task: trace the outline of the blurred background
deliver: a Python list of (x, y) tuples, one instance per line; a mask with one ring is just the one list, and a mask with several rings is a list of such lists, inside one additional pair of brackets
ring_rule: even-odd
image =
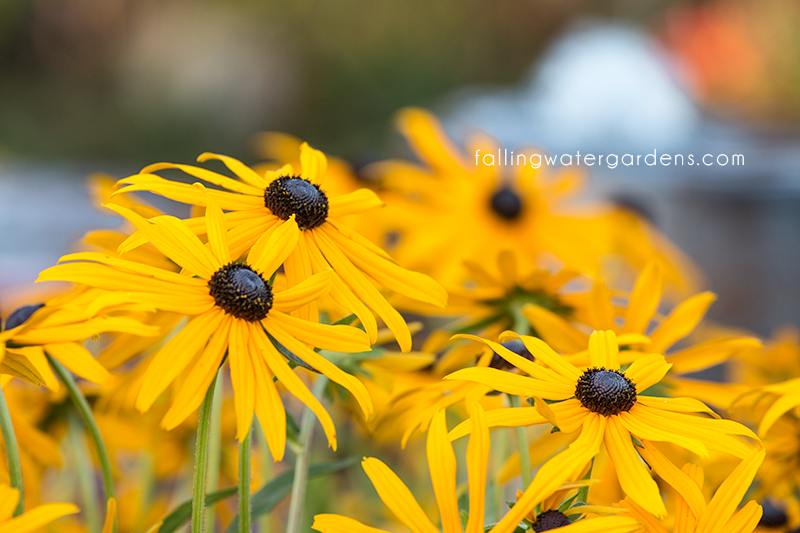
[(645, 214), (699, 264), (711, 289), (721, 294), (711, 316), (765, 334), (780, 323), (800, 323), (800, 134), (800, 4), (791, 0), (684, 2), (628, 0), (402, 0), (337, 2), (249, 0), (6, 0), (0, 3), (0, 262), (0, 287), (7, 295), (49, 265), (89, 228), (117, 223), (91, 209), (82, 180), (91, 172), (105, 172), (121, 177), (155, 161), (192, 162), (200, 152), (215, 151), (255, 163), (254, 134), (263, 131), (285, 131), (358, 166), (380, 158), (410, 155), (392, 126), (393, 113), (409, 104), (434, 110), (458, 142), (477, 127), (488, 131), (510, 148), (533, 144), (551, 152), (745, 154), (745, 166), (593, 168), (589, 194), (606, 198)]

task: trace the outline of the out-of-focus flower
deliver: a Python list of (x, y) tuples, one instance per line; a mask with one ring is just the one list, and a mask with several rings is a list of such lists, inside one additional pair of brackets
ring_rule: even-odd
[[(333, 268), (331, 295), (336, 301), (358, 317), (373, 341), (377, 334), (377, 322), (364, 304), (373, 309), (395, 335), (403, 351), (411, 350), (411, 336), (404, 320), (372, 283), (373, 279), (388, 289), (418, 300), (443, 307), (448, 297), (444, 290), (428, 276), (402, 268), (381, 249), (359, 234), (339, 222), (340, 217), (363, 212), (384, 205), (374, 192), (364, 188), (341, 196), (328, 196), (321, 186), (327, 165), (326, 156), (304, 143), (300, 151), (301, 169), (297, 175), (290, 164), (262, 176), (235, 159), (215, 154), (202, 154), (198, 160), (220, 159), (240, 180), (235, 180), (199, 167), (161, 163), (145, 167), (140, 174), (121, 180), (121, 192), (148, 191), (182, 202), (205, 207), (210, 198), (228, 212), (224, 216), (229, 230), (230, 258), (237, 259), (263, 235), (271, 235), (283, 227), (285, 239), (281, 244), (294, 242), (283, 268), (291, 287), (313, 275)], [(177, 168), (193, 176), (227, 189), (203, 191), (197, 187), (166, 180), (152, 173), (160, 170)], [(296, 316), (313, 321), (317, 321), (318, 313), (316, 302), (310, 302), (295, 311)], [(202, 217), (186, 220), (188, 229), (199, 235), (206, 232)], [(120, 248), (121, 253), (146, 241), (142, 234), (137, 234)], [(290, 219), (296, 220), (295, 224), (287, 224)]]
[[(529, 361), (497, 343), (479, 338), (474, 339), (487, 344), (504, 359), (530, 376), (526, 377), (488, 368), (467, 368), (450, 375), (446, 379), (463, 379), (487, 385), (497, 390), (535, 400), (535, 407), (497, 409), (486, 414), (488, 426), (524, 426), (549, 422), (567, 434), (581, 430), (581, 437), (593, 443), (602, 439), (617, 471), (621, 487), (629, 497), (654, 514), (664, 517), (666, 513), (658, 488), (640, 459), (631, 438), (671, 442), (706, 458), (712, 449), (743, 458), (750, 454), (751, 449), (734, 436), (743, 435), (758, 441), (756, 435), (746, 427), (735, 422), (701, 416), (714, 413), (701, 402), (688, 398), (668, 398), (648, 396), (641, 393), (661, 380), (670, 368), (661, 354), (651, 354), (638, 359), (621, 372), (617, 339), (613, 331), (595, 331), (589, 339), (589, 367), (581, 370), (556, 353), (540, 339), (508, 333), (500, 339), (521, 338), (536, 362)], [(470, 430), (468, 421), (453, 430), (453, 437), (461, 436)]]
[(141, 411), (147, 411), (163, 391), (189, 367), (189, 372), (162, 424), (167, 429), (174, 428), (199, 407), (227, 352), (231, 370), (238, 426), (237, 437), (242, 441), (248, 433), (255, 411), (267, 431), (270, 448), (276, 461), (283, 457), (286, 435), (286, 418), (283, 404), (273, 382), (273, 374), (319, 417), (331, 445), (335, 446), (335, 428), (329, 415), (287, 364), (271, 338), (311, 366), (346, 388), (355, 396), (367, 416), (372, 412), (371, 401), (362, 384), (311, 349), (308, 345), (343, 352), (358, 352), (370, 349), (365, 332), (346, 326), (328, 326), (299, 319), (286, 313), (317, 299), (331, 288), (331, 272), (322, 272), (285, 291), (273, 293), (269, 278), (295, 249), (299, 234), (293, 216), (275, 231), (264, 235), (254, 244), (245, 263), (232, 263), (225, 217), (212, 199), (208, 204), (205, 217), (209, 246), (205, 246), (183, 221), (167, 216), (147, 220), (120, 205), (112, 208), (128, 219), (165, 255), (195, 277), (185, 275), (99, 253), (79, 253), (62, 257), (62, 263), (40, 273), (40, 280), (59, 280), (90, 284), (122, 292), (127, 300), (193, 317), (155, 356), (144, 375), (135, 406)]
[[(514, 248), (528, 264), (533, 263), (543, 251), (573, 267), (585, 268), (597, 276), (601, 271), (601, 260), (614, 256), (625, 258), (638, 269), (651, 260), (658, 260), (668, 274), (669, 281), (684, 289), (695, 284), (693, 269), (683, 255), (653, 229), (630, 212), (606, 206), (568, 210), (563, 201), (579, 189), (584, 176), (572, 167), (552, 177), (547, 176), (546, 165), (541, 168), (524, 165), (514, 166), (502, 164), (506, 154), (494, 141), (483, 135), (474, 135), (466, 144), (464, 154), (447, 136), (438, 120), (425, 110), (409, 108), (401, 111), (398, 117), (399, 129), (422, 164), (415, 164), (404, 161), (384, 161), (370, 166), (370, 173), (378, 174), (385, 188), (404, 194), (406, 200), (388, 205), (385, 215), (389, 229), (399, 235), (399, 244), (393, 253), (401, 264), (430, 274), (441, 283), (458, 282), (462, 275), (462, 262), (466, 260), (481, 261), (505, 248)], [(481, 164), (480, 156), (492, 157), (493, 165)]]

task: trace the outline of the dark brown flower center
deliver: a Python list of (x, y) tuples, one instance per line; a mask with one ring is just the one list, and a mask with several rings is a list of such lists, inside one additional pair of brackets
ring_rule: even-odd
[(567, 516), (556, 510), (549, 510), (536, 516), (536, 520), (533, 524), (532, 528), (534, 532), (539, 533), (551, 530), (572, 524)]
[(300, 229), (313, 229), (324, 223), (327, 217), (329, 206), (327, 196), (318, 185), (298, 176), (283, 176), (272, 181), (264, 192), (265, 205), (274, 215), (283, 220), (288, 220), (291, 215), (295, 215), (297, 223)]
[(493, 211), (501, 218), (507, 221), (514, 221), (521, 215), (523, 208), (523, 202), (519, 195), (510, 187), (506, 186), (496, 191), (493, 195), (490, 201), (490, 205)]
[[(533, 361), (534, 357), (527, 349), (521, 340), (514, 339), (514, 340), (504, 342), (500, 344), (512, 352), (528, 360)], [(491, 368), (502, 370), (507, 370), (513, 368), (513, 366), (496, 352), (493, 352), (492, 358), (488, 366)]]
[[(6, 321), (4, 330), (9, 330), (17, 327), (23, 324), (38, 310), (42, 308), (45, 304), (41, 303), (37, 304), (27, 305), (20, 307), (13, 312), (11, 314)], [(0, 326), (0, 331), (4, 329)]]
[(621, 412), (630, 410), (636, 402), (637, 396), (635, 384), (620, 372), (602, 368), (591, 368), (585, 371), (578, 381), (575, 392), (575, 396), (583, 406), (593, 412), (606, 416), (616, 415)]
[(239, 263), (229, 263), (214, 273), (208, 283), (210, 295), (214, 298), (216, 305), (235, 317), (253, 322), (264, 319), (267, 315), (272, 306), (273, 298), (271, 287), (260, 275), (247, 265)]

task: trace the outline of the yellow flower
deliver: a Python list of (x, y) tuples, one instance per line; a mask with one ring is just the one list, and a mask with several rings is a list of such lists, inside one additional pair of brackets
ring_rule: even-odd
[[(737, 511), (738, 504), (744, 496), (765, 456), (765, 450), (750, 453), (723, 482), (708, 503), (702, 495), (704, 473), (697, 465), (687, 464), (680, 471), (673, 466), (673, 474), (664, 478), (677, 492), (677, 498), (674, 523), (671, 533), (751, 533), (757, 527), (762, 514), (762, 508), (753, 500)], [(666, 529), (642, 507), (628, 497), (620, 503), (634, 517), (644, 525), (646, 533), (667, 533)], [(683, 483), (676, 487), (676, 480), (684, 481), (689, 479), (693, 485)]]
[[(616, 468), (621, 486), (627, 495), (654, 514), (662, 517), (666, 512), (656, 484), (641, 461), (631, 438), (671, 442), (706, 458), (711, 450), (722, 451), (741, 458), (749, 456), (750, 448), (733, 436), (740, 435), (759, 440), (748, 428), (735, 422), (694, 415), (713, 412), (699, 401), (688, 398), (667, 398), (648, 396), (641, 393), (660, 381), (670, 368), (662, 355), (652, 354), (639, 358), (624, 371), (620, 368), (617, 338), (613, 331), (595, 331), (589, 339), (589, 368), (580, 369), (556, 353), (543, 340), (507, 332), (501, 339), (521, 338), (529, 352), (535, 357), (535, 363), (523, 358), (497, 343), (474, 337), (470, 337), (488, 345), (508, 362), (527, 373), (530, 378), (490, 368), (467, 368), (449, 375), (446, 379), (462, 379), (483, 384), (505, 393), (536, 399), (534, 407), (496, 409), (486, 414), (489, 426), (523, 426), (549, 422), (568, 434), (581, 429), (581, 438), (598, 445), (602, 439)], [(453, 438), (466, 434), (471, 425), (467, 422), (453, 430)]]
[[(476, 404), (470, 413), (474, 422), (467, 450), (467, 464), (469, 499), (467, 526), (463, 529), (457, 499), (456, 476), (456, 458), (448, 438), (444, 411), (440, 411), (433, 419), (427, 438), (427, 453), (429, 470), (439, 511), (443, 533), (484, 533), (486, 473), (490, 449), (489, 433), (483, 409)], [(423, 511), (411, 492), (398, 476), (381, 461), (374, 458), (366, 458), (362, 465), (383, 502), (406, 527), (415, 533), (437, 533), (439, 530)], [(541, 482), (537, 476), (523, 496), (499, 522), (487, 531), (491, 533), (512, 533), (526, 516), (541, 502), (559, 488)], [(367, 526), (356, 520), (338, 515), (325, 514), (316, 516), (312, 528), (324, 533), (378, 533), (384, 531)], [(640, 526), (633, 519), (626, 517), (604, 517), (578, 527), (560, 529), (566, 533), (572, 531), (628, 533), (640, 530)]]
[[(381, 249), (341, 222), (341, 217), (364, 212), (384, 205), (374, 192), (364, 188), (341, 196), (328, 196), (321, 186), (327, 163), (325, 155), (303, 143), (300, 152), (301, 170), (296, 174), (290, 164), (262, 176), (235, 159), (220, 155), (205, 153), (197, 159), (202, 162), (212, 159), (221, 160), (240, 180), (235, 180), (199, 167), (161, 163), (145, 167), (140, 174), (121, 180), (121, 192), (146, 190), (183, 203), (206, 207), (209, 198), (227, 212), (224, 216), (229, 232), (230, 257), (236, 259), (253, 245), (264, 234), (269, 236), (282, 229), (283, 241), (277, 244), (294, 243), (283, 267), (291, 287), (313, 275), (333, 268), (331, 297), (358, 317), (373, 341), (377, 334), (377, 322), (364, 304), (373, 309), (395, 335), (403, 351), (411, 350), (411, 336), (404, 320), (373, 284), (372, 279), (388, 289), (421, 301), (442, 307), (448, 298), (446, 292), (430, 277), (401, 268)], [(160, 178), (152, 173), (159, 170), (178, 168), (190, 175), (227, 189), (226, 191), (208, 190)], [(317, 320), (318, 312), (316, 302), (308, 302), (295, 311), (296, 316), (313, 321)], [(203, 218), (187, 219), (187, 227), (196, 234), (206, 233)], [(144, 235), (135, 235), (121, 246), (120, 253), (132, 249), (144, 242)], [(293, 216), (296, 223), (287, 223)]]
[(285, 411), (273, 380), (273, 375), (319, 417), (331, 445), (335, 447), (335, 429), (330, 416), (287, 364), (271, 339), (352, 393), (367, 416), (372, 412), (371, 401), (362, 384), (311, 349), (308, 345), (341, 352), (361, 352), (369, 349), (368, 337), (360, 330), (347, 326), (329, 326), (303, 320), (286, 314), (315, 300), (331, 288), (331, 272), (322, 272), (285, 291), (273, 293), (269, 278), (295, 249), (299, 235), (294, 217), (256, 241), (244, 263), (232, 262), (225, 218), (212, 199), (207, 206), (206, 221), (209, 246), (205, 246), (183, 221), (167, 215), (148, 220), (120, 206), (111, 206), (139, 229), (158, 249), (192, 276), (185, 275), (99, 253), (79, 253), (62, 257), (63, 263), (41, 272), (39, 280), (59, 280), (90, 284), (114, 291), (125, 291), (122, 296), (134, 302), (193, 317), (153, 358), (143, 378), (135, 406), (141, 411), (147, 411), (172, 382), (189, 369), (178, 394), (161, 423), (167, 429), (174, 428), (199, 407), (227, 352), (233, 386), (239, 441), (247, 435), (255, 412), (267, 430), (269, 444), (275, 460), (282, 458), (285, 446)]
[[(622, 256), (638, 268), (654, 258), (661, 261), (670, 274), (670, 281), (683, 286), (692, 284), (689, 263), (678, 251), (644, 222), (631, 213), (607, 206), (566, 210), (563, 201), (579, 189), (584, 176), (579, 167), (570, 167), (554, 176), (549, 176), (547, 164), (537, 169), (528, 164), (516, 166), (502, 165), (496, 160), (501, 148), (484, 134), (469, 138), (463, 152), (447, 136), (437, 118), (424, 110), (408, 108), (398, 114), (399, 129), (423, 165), (400, 161), (387, 161), (374, 164), (369, 169), (383, 178), (383, 186), (407, 195), (407, 200), (401, 205), (388, 205), (386, 217), (401, 238), (395, 254), (401, 264), (429, 273), (442, 283), (457, 282), (462, 273), (462, 261), (468, 259), (477, 261), (506, 247), (524, 250), (524, 259), (532, 263), (538, 254), (546, 251), (570, 266), (587, 268), (595, 274), (600, 272), (600, 258), (610, 255)], [(480, 156), (494, 157), (494, 166), (476, 162), (476, 153)]]
[(27, 511), (16, 517), (12, 516), (19, 500), (19, 491), (6, 485), (0, 485), (0, 533), (26, 533), (39, 531), (44, 526), (61, 517), (79, 512), (78, 507), (73, 504), (63, 503), (54, 503), (42, 505)]
[(126, 316), (107, 316), (106, 313), (131, 310), (129, 303), (101, 291), (79, 287), (71, 293), (49, 299), (46, 303), (21, 307), (5, 320), (6, 329), (0, 333), (0, 358), (5, 353), (4, 361), (16, 370), (16, 376), (38, 385), (43, 383), (52, 390), (58, 390), (60, 386), (44, 354), (52, 356), (75, 374), (94, 383), (104, 383), (110, 376), (108, 372), (82, 344), (85, 339), (107, 332), (115, 332), (147, 337), (157, 335), (158, 329)]

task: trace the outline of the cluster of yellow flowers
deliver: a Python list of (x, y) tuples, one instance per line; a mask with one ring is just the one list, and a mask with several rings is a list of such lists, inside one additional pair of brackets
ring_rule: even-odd
[[(765, 347), (757, 338), (702, 320), (716, 296), (696, 291), (700, 279), (690, 261), (636, 214), (612, 205), (570, 206), (583, 176), (571, 171), (475, 165), (465, 153), (498, 149), (486, 135), (472, 136), (462, 154), (430, 113), (409, 108), (399, 114), (399, 127), (419, 161), (380, 161), (357, 170), (287, 135), (269, 134), (259, 138), (265, 163), (251, 168), (227, 156), (205, 153), (198, 160), (220, 169), (161, 162), (119, 181), (97, 175), (89, 181), (96, 203), (126, 220), (122, 230), (89, 232), (77, 250), (39, 274), (38, 281), (56, 282), (44, 303), (29, 302), (5, 318), (0, 329), (0, 419), (5, 457), (0, 466), (0, 533), (37, 531), (172, 532), (190, 523), (191, 531), (300, 531), (308, 479), (347, 468), (349, 459), (311, 466), (312, 430), (318, 419), (330, 448), (394, 458), (409, 474), (422, 457), (414, 443), (423, 435), (433, 493), (411, 491), (382, 459), (365, 457), (361, 466), (393, 517), (374, 511), (358, 483), (325, 495), (326, 509), (350, 514), (316, 514), (312, 528), (323, 533), (379, 533), (360, 521), (380, 520), (392, 532), (401, 524), (415, 533), (615, 532), (750, 533), (758, 527), (788, 532), (800, 523), (800, 341), (787, 329)], [(140, 193), (152, 193), (189, 206), (184, 219), (169, 215), (146, 203)], [(701, 380), (691, 374), (719, 365), (728, 373), (723, 381)], [(289, 509), (275, 506), (291, 493)], [(77, 503), (48, 503), (56, 496)]]

